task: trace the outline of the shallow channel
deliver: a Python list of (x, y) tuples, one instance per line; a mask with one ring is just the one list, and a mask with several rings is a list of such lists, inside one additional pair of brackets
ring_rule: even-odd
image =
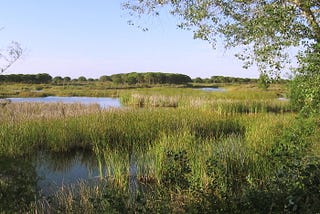
[(101, 108), (116, 107), (121, 107), (121, 104), (119, 98), (101, 97), (65, 97), (53, 96), (50, 96), (46, 97), (26, 98), (6, 98), (12, 102), (37, 102), (52, 103), (56, 102), (69, 103), (93, 104), (99, 104)]

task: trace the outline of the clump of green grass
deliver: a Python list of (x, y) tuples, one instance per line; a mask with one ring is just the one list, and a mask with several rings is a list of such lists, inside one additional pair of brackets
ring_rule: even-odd
[(186, 95), (182, 96), (172, 95), (174, 96), (166, 95), (156, 95), (134, 94), (130, 95), (126, 95), (121, 97), (121, 101), (124, 105), (132, 107), (142, 107), (146, 108), (165, 107), (193, 108), (210, 109), (220, 114), (227, 114), (231, 115), (238, 114), (247, 114), (270, 113), (281, 113), (292, 112), (291, 108), (288, 101), (267, 98), (251, 99), (230, 99), (228, 94), (224, 97), (212, 95), (210, 96), (195, 96)]
[(154, 95), (148, 96), (137, 94), (131, 94), (133, 95), (129, 96), (122, 97), (121, 102), (126, 105), (128, 106), (139, 107), (178, 107), (178, 105), (180, 98), (176, 96), (171, 96), (157, 95), (159, 96)]

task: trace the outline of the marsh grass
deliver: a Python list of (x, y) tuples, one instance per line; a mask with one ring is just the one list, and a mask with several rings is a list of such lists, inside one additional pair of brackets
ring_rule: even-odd
[(78, 104), (27, 104), (23, 103), (19, 104), (12, 103), (2, 109), (1, 114), (2, 120), (0, 124), (0, 144), (2, 154), (13, 154), (17, 152), (27, 153), (39, 148), (55, 151), (66, 151), (77, 148), (92, 148), (97, 144), (104, 146), (109, 145), (115, 148), (129, 149), (131, 146), (145, 148), (148, 144), (152, 143), (158, 138), (160, 133), (165, 133), (169, 134), (185, 130), (189, 130), (198, 137), (207, 138), (213, 138), (234, 133), (244, 129), (235, 119), (227, 119), (224, 115), (220, 116), (210, 111), (196, 110), (186, 111), (182, 109), (151, 109), (147, 110), (141, 109), (115, 109), (101, 110), (97, 105), (85, 106)]
[(29, 153), (40, 148), (44, 149), (49, 148), (55, 151), (66, 151), (73, 147), (81, 147), (86, 145), (80, 144), (87, 142), (83, 134), (77, 135), (81, 132), (85, 131), (80, 127), (84, 128), (74, 119), (80, 116), (100, 112), (101, 108), (97, 105), (67, 104), (59, 103), (53, 104), (37, 103), (11, 103), (1, 108), (0, 115), (0, 153), (4, 155), (16, 155)]
[(34, 120), (48, 120), (57, 118), (59, 119), (69, 117), (77, 117), (77, 116), (100, 112), (102, 110), (98, 104), (94, 104), (88, 105), (77, 103), (70, 104), (60, 103), (39, 103), (26, 102), (22, 103), (9, 103), (1, 108), (0, 109), (0, 116), (1, 120), (0, 124), (7, 123), (17, 123), (21, 121)]
[(148, 96), (136, 94), (132, 94), (131, 96), (125, 96), (121, 98), (121, 102), (128, 106), (139, 107), (178, 107), (178, 104), (181, 98), (176, 96), (172, 96), (154, 95)]
[[(206, 110), (187, 111), (176, 109), (136, 109), (131, 110), (119, 110), (108, 112), (100, 112), (94, 120), (90, 115), (90, 121), (95, 121), (91, 131), (90, 139), (94, 141), (99, 151), (95, 150), (104, 165), (109, 166), (108, 170), (101, 180), (103, 184), (109, 186), (102, 189), (98, 186), (83, 186), (83, 191), (78, 187), (71, 189), (66, 188), (54, 197), (55, 202), (50, 202), (51, 209), (76, 212), (81, 211), (96, 213), (102, 210), (110, 212), (128, 212), (133, 210), (137, 212), (148, 213), (156, 213), (159, 209), (168, 212), (207, 212), (218, 209), (227, 212), (235, 211), (242, 208), (249, 212), (254, 210), (255, 205), (250, 203), (265, 203), (265, 208), (258, 207), (259, 210), (268, 210), (272, 203), (276, 203), (278, 212), (286, 209), (281, 209), (281, 204), (285, 203), (277, 191), (270, 189), (270, 182), (278, 188), (277, 183), (281, 177), (274, 177), (282, 166), (276, 164), (270, 155), (278, 143), (294, 140), (288, 133), (294, 128), (296, 136), (308, 141), (309, 137), (304, 136), (303, 131), (299, 131), (295, 119), (296, 114), (240, 114), (232, 118)], [(130, 186), (131, 170), (132, 165), (135, 169), (135, 178), (138, 185), (134, 188), (137, 192), (133, 194)], [(135, 134), (149, 126), (155, 126), (150, 135)], [(277, 201), (267, 202), (268, 196), (258, 192), (269, 191), (264, 194), (274, 194)], [(109, 120), (119, 122), (106, 129), (109, 125), (99, 126)], [(199, 132), (202, 122), (204, 127), (210, 126), (210, 129), (203, 129)], [(232, 133), (222, 127), (234, 127)], [(211, 134), (214, 129), (219, 130), (219, 135)], [(312, 138), (317, 138), (316, 133), (311, 132)], [(110, 132), (115, 129), (116, 136)], [(196, 124), (196, 131), (192, 124)], [(252, 194), (256, 194), (254, 200)], [(139, 144), (140, 140), (145, 143)]]
[[(125, 184), (130, 173), (130, 167), (135, 167), (137, 179), (143, 183), (156, 183), (160, 184), (163, 179), (163, 170), (166, 166), (165, 161), (167, 152), (175, 152), (185, 151), (189, 160), (190, 170), (191, 168), (190, 182), (194, 185), (203, 187), (209, 185), (211, 178), (207, 172), (208, 158), (212, 158), (221, 161), (221, 165), (227, 174), (233, 179), (238, 176), (242, 176), (242, 179), (248, 179), (248, 182), (263, 183), (263, 177), (269, 176), (270, 168), (268, 161), (264, 161), (261, 154), (268, 150), (272, 145), (272, 141), (276, 136), (273, 131), (265, 132), (259, 128), (259, 132), (248, 125), (264, 123), (257, 115), (250, 118), (242, 116), (232, 119), (226, 119), (211, 112), (211, 117), (207, 111), (201, 113), (197, 112), (197, 117), (188, 120), (184, 116), (184, 122), (177, 124), (174, 132), (160, 126), (156, 127), (159, 132), (149, 139), (150, 143), (143, 146), (139, 144), (136, 136), (129, 146), (115, 148), (111, 143), (100, 144), (100, 150), (104, 155), (104, 161), (106, 166), (111, 165), (109, 176), (113, 177), (120, 183)], [(278, 116), (265, 114), (263, 117), (265, 122), (274, 121), (274, 130), (278, 131), (278, 127), (288, 125), (288, 117), (279, 118)], [(130, 157), (134, 156), (134, 164), (133, 166)], [(137, 128), (140, 124), (136, 123), (133, 127)], [(263, 141), (257, 141), (262, 137), (266, 139)], [(235, 174), (238, 172), (239, 174), (242, 170), (244, 175)], [(144, 117), (139, 116), (141, 122)], [(176, 114), (180, 111), (174, 110)], [(251, 142), (252, 138), (256, 142)], [(258, 143), (261, 147), (256, 147)], [(162, 112), (160, 109), (155, 111)]]
[[(200, 212), (204, 213), (219, 210), (223, 213), (238, 211), (242, 208), (246, 211), (268, 210), (277, 204), (276, 212), (287, 211), (288, 199), (293, 196), (293, 203), (300, 204), (297, 191), (311, 191), (315, 185), (318, 165), (312, 162), (304, 163), (312, 156), (319, 156), (319, 126), (314, 126), (317, 122), (305, 120), (297, 122), (296, 115), (290, 108), (287, 102), (277, 100), (281, 91), (276, 88), (269, 91), (260, 91), (255, 88), (227, 87), (227, 92), (218, 92), (210, 93), (192, 89), (171, 88), (137, 89), (127, 92), (122, 98), (127, 105), (139, 108), (102, 109), (94, 105), (86, 106), (78, 104), (19, 104), (9, 103), (2, 107), (0, 113), (0, 156), (10, 156), (29, 155), (38, 150), (52, 151), (56, 154), (81, 149), (93, 151), (100, 167), (100, 184), (89, 185), (81, 182), (80, 186), (64, 187), (51, 198), (34, 204), (34, 208), (39, 214), (44, 208), (53, 212), (68, 213), (97, 213), (102, 212), (117, 213), (132, 212), (141, 213)], [(300, 173), (312, 173), (312, 180)], [(298, 186), (290, 183), (290, 179), (296, 179)], [(255, 204), (264, 204), (259, 210)], [(315, 199), (318, 193), (311, 192)], [(102, 170), (102, 166), (106, 166), (106, 171)], [(292, 188), (287, 191), (284, 187)]]
[(272, 165), (261, 156), (256, 153), (248, 146), (246, 141), (241, 137), (237, 136), (233, 136), (225, 139), (222, 139), (214, 145), (211, 157), (207, 162), (207, 170), (208, 174), (214, 182), (215, 187), (220, 197), (230, 194), (235, 194), (240, 197), (244, 190), (249, 186), (257, 186), (261, 187), (270, 178), (272, 170)]
[[(82, 148), (93, 149), (93, 145), (106, 146), (127, 150), (132, 147), (142, 150), (152, 144), (163, 135), (172, 135), (187, 132), (202, 140), (211, 139), (215, 139), (235, 134), (244, 136), (249, 122), (244, 125), (241, 118), (247, 118), (243, 114), (236, 112), (224, 114), (211, 108), (191, 108), (193, 107), (168, 109), (158, 108), (136, 109), (111, 109), (103, 110), (97, 105), (66, 104), (58, 103), (54, 104), (34, 103), (11, 103), (1, 108), (0, 114), (1, 118), (0, 127), (0, 150), (3, 154), (26, 153), (30, 152), (35, 149), (40, 148), (56, 151), (68, 151), (69, 149)], [(256, 113), (258, 118), (261, 113)], [(263, 139), (258, 136), (257, 139)]]
[(132, 95), (126, 95), (120, 98), (121, 102), (126, 106), (144, 108), (168, 107), (181, 108), (196, 108), (209, 109), (221, 114), (231, 115), (240, 113), (241, 114), (247, 114), (270, 113), (281, 113), (292, 112), (291, 106), (288, 101), (279, 100), (275, 98), (273, 99), (268, 98), (250, 99), (236, 99), (228, 98), (228, 96), (223, 97), (217, 96), (212, 95), (211, 97), (199, 96), (200, 97), (187, 95), (183, 96), (156, 95), (130, 94)]
[(122, 91), (126, 91), (131, 87), (123, 86), (114, 86), (106, 83), (102, 83), (96, 82), (97, 83), (90, 82), (90, 84), (63, 84), (59, 85), (49, 84), (0, 84), (0, 98), (21, 97), (33, 97), (56, 96), (69, 96), (104, 97), (119, 97), (120, 94), (122, 94)]

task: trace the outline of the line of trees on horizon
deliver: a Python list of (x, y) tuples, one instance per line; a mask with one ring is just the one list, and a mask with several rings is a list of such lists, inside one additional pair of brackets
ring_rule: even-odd
[(131, 85), (136, 84), (150, 84), (148, 85), (155, 84), (185, 84), (190, 83), (193, 81), (192, 80), (188, 75), (175, 73), (150, 72), (142, 73), (136, 72), (132, 72), (130, 73), (126, 73), (114, 74), (110, 76), (101, 76), (99, 80), (104, 82), (109, 81), (110, 81), (116, 84), (127, 84)]
[[(218, 83), (257, 83), (259, 79), (251, 78), (230, 77), (226, 76), (213, 76), (209, 78), (201, 78), (199, 77), (192, 79), (187, 75), (183, 74), (172, 73), (152, 72), (141, 73), (135, 72), (129, 73), (122, 73), (110, 75), (111, 76), (105, 75), (101, 76), (99, 79), (87, 78), (83, 76), (73, 79), (69, 77), (65, 77), (57, 76), (53, 77), (47, 73), (31, 74), (14, 74), (0, 75), (0, 83), (14, 83), (37, 84), (62, 84), (76, 82), (94, 82), (92, 81), (108, 82), (116, 84), (126, 84), (130, 85), (141, 84), (146, 84), (150, 85), (155, 84), (177, 84), (200, 83), (207, 83), (211, 84)], [(281, 82), (286, 81), (284, 80), (280, 80)]]

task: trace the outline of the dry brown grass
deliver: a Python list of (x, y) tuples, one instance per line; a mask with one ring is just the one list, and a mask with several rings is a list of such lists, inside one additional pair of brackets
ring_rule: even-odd
[(57, 118), (74, 117), (104, 111), (98, 104), (92, 104), (88, 105), (77, 103), (68, 104), (64, 103), (30, 103), (27, 102), (23, 103), (7, 103), (6, 105), (0, 106), (0, 123), (18, 122), (36, 119), (42, 119), (46, 120), (48, 119)]

